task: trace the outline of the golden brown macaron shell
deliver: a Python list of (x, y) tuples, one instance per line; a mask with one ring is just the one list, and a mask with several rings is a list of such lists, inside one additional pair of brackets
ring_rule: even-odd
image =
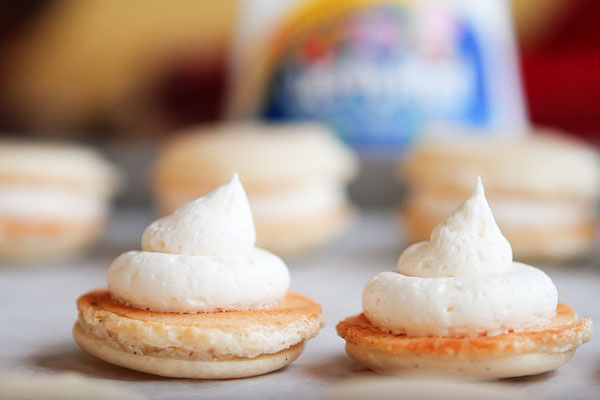
[[(298, 327), (304, 341), (316, 336), (323, 319), (321, 306), (308, 298), (289, 292), (281, 302), (273, 307), (240, 311), (214, 312), (206, 312), (194, 314), (157, 312), (138, 309), (122, 304), (113, 299), (108, 290), (104, 289), (91, 292), (79, 298), (77, 304), (79, 319), (78, 323), (86, 332), (94, 334), (93, 331), (100, 323), (104, 331), (109, 332), (107, 340), (115, 341), (114, 345), (120, 345), (117, 339), (123, 340), (124, 336), (117, 338), (112, 334), (124, 334), (142, 348), (145, 348), (154, 355), (179, 353), (176, 346), (169, 346), (169, 351), (147, 344), (145, 338), (166, 337), (168, 328), (176, 328), (178, 333), (176, 340), (184, 348), (193, 347), (196, 342), (206, 340), (203, 329), (220, 332), (229, 335), (244, 335), (247, 330), (257, 327), (275, 330)], [(232, 355), (212, 353), (208, 355), (195, 352), (194, 357), (200, 359), (230, 359)], [(124, 350), (133, 351), (133, 349), (123, 346)], [(200, 328), (195, 331), (187, 328)], [(182, 350), (186, 355), (190, 351)]]
[(239, 311), (215, 312), (205, 312), (193, 314), (179, 313), (157, 312), (139, 309), (120, 303), (113, 299), (107, 289), (100, 289), (81, 296), (77, 301), (77, 308), (85, 321), (89, 313), (104, 317), (113, 316), (122, 319), (121, 323), (126, 324), (130, 321), (136, 321), (168, 325), (191, 326), (196, 326), (224, 329), (242, 329), (248, 326), (259, 325), (267, 325), (275, 327), (280, 327), (306, 319), (319, 321), (322, 317), (322, 310), (320, 305), (310, 299), (294, 293), (289, 292), (281, 302), (274, 307)]
[[(387, 333), (373, 326), (363, 314), (348, 318), (337, 325), (337, 333), (347, 341), (347, 346), (376, 354), (383, 354), (399, 359), (425, 359), (441, 361), (442, 367), (447, 360), (467, 363), (479, 360), (500, 360), (521, 355), (534, 354), (567, 354), (565, 362), (569, 359), (576, 348), (590, 340), (592, 332), (592, 321), (588, 318), (578, 319), (572, 308), (560, 302), (557, 308), (557, 315), (546, 325), (519, 332), (511, 332), (503, 335), (454, 338), (427, 336), (429, 337), (412, 337)], [(479, 378), (499, 378), (520, 375), (486, 376), (484, 370)], [(408, 367), (405, 371), (381, 370), (378, 372), (389, 373), (408, 372)], [(459, 373), (463, 371), (446, 371)], [(420, 367), (415, 364), (414, 368)]]
[[(133, 369), (165, 376), (196, 378), (234, 378), (261, 374), (286, 366), (299, 356), (304, 346), (304, 342), (316, 336), (323, 321), (321, 306), (309, 299), (291, 292), (278, 304), (270, 308), (236, 311), (189, 314), (155, 312), (133, 308), (115, 301), (107, 289), (91, 292), (79, 298), (77, 304), (79, 319), (74, 328), (74, 336), (81, 348), (106, 361)], [(277, 332), (291, 332), (300, 339), (272, 354), (258, 354), (248, 357), (211, 350), (210, 339), (213, 334), (240, 337), (242, 344), (248, 336), (248, 331), (256, 327)], [(158, 347), (149, 342), (156, 338), (171, 342), (169, 346)], [(193, 345), (202, 345), (198, 350)]]

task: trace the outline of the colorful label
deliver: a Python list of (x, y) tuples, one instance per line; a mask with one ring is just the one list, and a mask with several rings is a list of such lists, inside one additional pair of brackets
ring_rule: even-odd
[[(431, 124), (447, 123), (472, 127), (485, 127), (490, 121), (489, 101), (485, 83), (480, 44), (477, 35), (468, 22), (450, 8), (437, 3), (375, 2), (366, 5), (347, 7), (328, 16), (322, 12), (307, 24), (297, 23), (293, 30), (288, 28), (271, 58), (272, 68), (268, 83), (262, 116), (268, 119), (315, 119), (327, 122), (337, 130), (343, 139), (358, 148), (396, 150), (406, 147), (423, 128)], [(308, 21), (310, 12), (302, 17)]]

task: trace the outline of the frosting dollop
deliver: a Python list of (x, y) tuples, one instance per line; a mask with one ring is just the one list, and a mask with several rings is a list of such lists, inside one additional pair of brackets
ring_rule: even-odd
[(497, 226), (484, 194), (480, 178), (471, 197), (454, 211), (432, 232), (431, 240), (410, 245), (399, 257), (397, 272), (383, 272), (374, 277), (367, 285), (363, 293), (363, 312), (373, 325), (385, 331), (412, 336), (447, 336), (454, 337), (502, 334), (511, 331), (518, 331), (545, 323), (555, 315), (558, 299), (557, 290), (552, 281), (545, 273), (537, 268), (513, 261), (512, 248)]
[(122, 254), (113, 261), (108, 272), (108, 288), (115, 299), (138, 308), (156, 311), (188, 313), (251, 309), (272, 305), (285, 296), (289, 287), (289, 272), (284, 262), (276, 255), (255, 247), (256, 236), (248, 199), (238, 177), (235, 173), (230, 182), (203, 197), (182, 206), (172, 214), (150, 224), (142, 236), (142, 251), (132, 251)]
[(448, 277), (484, 275), (509, 271), (513, 261), (512, 249), (510, 244), (500, 231), (485, 197), (483, 186), (479, 177), (475, 189), (471, 197), (456, 209), (441, 223), (433, 230), (430, 241), (420, 242), (410, 246), (399, 256), (397, 271), (407, 276), (432, 277)]
[(200, 198), (183, 205), (171, 215), (156, 220), (147, 227), (142, 236), (142, 249), (146, 251), (186, 255), (225, 255), (246, 254), (255, 248), (256, 236), (252, 215), (246, 194), (236, 172), (228, 184), (220, 187)]

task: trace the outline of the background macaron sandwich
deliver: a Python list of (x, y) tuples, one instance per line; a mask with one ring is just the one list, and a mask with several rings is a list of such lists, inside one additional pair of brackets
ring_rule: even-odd
[(95, 151), (80, 146), (59, 144), (37, 144), (20, 142), (0, 141), (0, 261), (34, 261), (68, 257), (83, 250), (99, 238), (103, 231), (109, 209), (109, 204), (118, 184), (118, 175), (115, 169)]
[(424, 142), (417, 146), (407, 159), (399, 165), (399, 173), (408, 184), (410, 193), (402, 209), (402, 214), (410, 242), (424, 239), (439, 222), (460, 203), (460, 199), (468, 194), (471, 183), (479, 176), (486, 182), (487, 194), (497, 222), (512, 244), (516, 258), (532, 258), (552, 260), (560, 260), (581, 257), (591, 252), (596, 242), (598, 226), (598, 200), (600, 196), (600, 159), (596, 150), (586, 144), (550, 131), (539, 131), (521, 138), (498, 140), (483, 139), (476, 136)]
[(233, 172), (237, 171), (248, 195), (254, 217), (257, 233), (257, 243), (261, 246), (284, 256), (306, 252), (328, 242), (345, 229), (354, 213), (346, 194), (345, 184), (356, 175), (358, 167), (357, 158), (351, 150), (345, 146), (324, 126), (315, 124), (264, 124), (255, 122), (209, 126), (188, 131), (166, 145), (155, 166), (153, 183), (159, 214), (167, 214), (186, 202), (205, 194), (228, 181)]

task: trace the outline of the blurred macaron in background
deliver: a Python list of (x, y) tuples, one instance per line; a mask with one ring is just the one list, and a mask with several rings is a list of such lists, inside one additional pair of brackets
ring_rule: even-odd
[(154, 167), (153, 183), (156, 202), (160, 214), (165, 215), (172, 212), (181, 205), (205, 194), (226, 182), (233, 173), (237, 172), (246, 189), (254, 217), (258, 245), (281, 255), (297, 255), (314, 249), (330, 241), (347, 229), (354, 216), (354, 209), (346, 195), (346, 185), (358, 172), (358, 159), (354, 152), (335, 137), (334, 133), (324, 125), (303, 123), (266, 123), (246, 122), (201, 127), (187, 130), (165, 145)]
[(102, 234), (106, 225), (112, 199), (119, 185), (120, 175), (115, 168), (95, 150), (80, 146), (52, 143), (0, 141), (0, 259), (7, 261), (44, 261), (72, 256), (90, 247)]
[(540, 259), (560, 261), (588, 256), (596, 247), (598, 222), (598, 202), (600, 194), (600, 155), (592, 146), (557, 132), (538, 130), (520, 138), (492, 140), (473, 135), (442, 140), (423, 140), (399, 165), (399, 175), (407, 182), (409, 194), (400, 212), (410, 241), (426, 240), (434, 227), (468, 195), (471, 184), (479, 175), (486, 186), (486, 193), (498, 224), (513, 246), (516, 259)]

